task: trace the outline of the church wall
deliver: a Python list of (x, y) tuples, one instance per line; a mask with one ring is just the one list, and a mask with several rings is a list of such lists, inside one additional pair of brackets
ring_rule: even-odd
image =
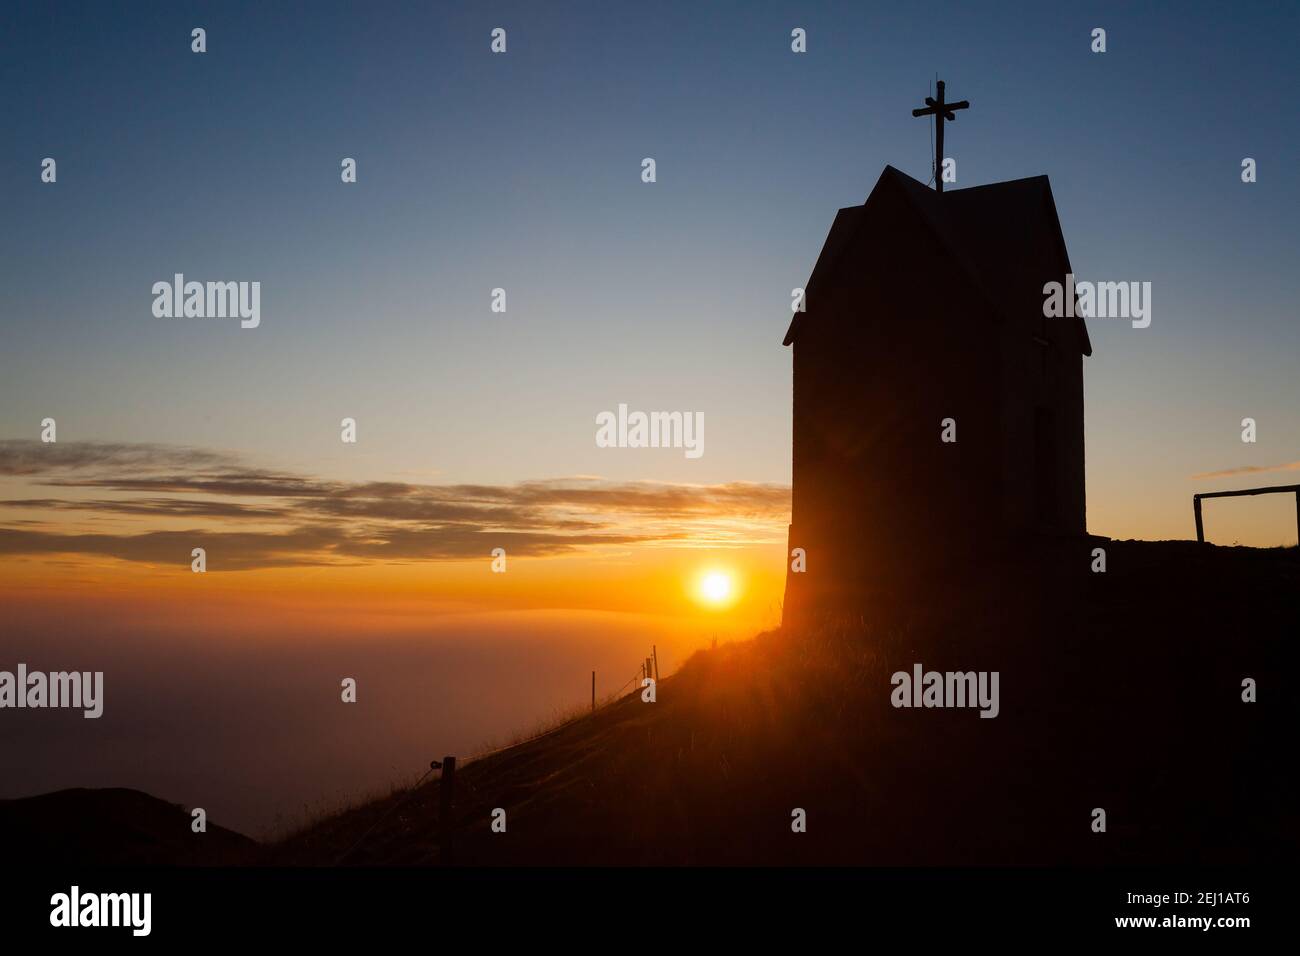
[[(1001, 381), (1003, 430), (1001, 500), (1006, 529), (1011, 533), (1082, 533), (1085, 527), (1084, 514), (1082, 358), (1074, 327), (1061, 320), (1043, 318), (1037, 301), (1029, 301), (999, 323), (999, 348), (1006, 373)], [(1067, 270), (1045, 241), (1036, 246), (1040, 259), (1030, 270), (1042, 280), (1034, 280), (1034, 289)], [(1054, 505), (1046, 515), (1039, 499), (1043, 492), (1043, 419), (1050, 423), (1050, 484)]]
[[(790, 547), (805, 547), (810, 568), (805, 575), (790, 574), (788, 601), (844, 602), (850, 594), (912, 585), (940, 561), (957, 558), (1001, 523), (996, 492), (1000, 448), (997, 381), (1000, 364), (990, 318), (972, 305), (973, 293), (962, 281), (933, 281), (935, 267), (950, 275), (954, 268), (931, 235), (905, 210), (889, 210), (896, 197), (877, 196), (871, 215), (902, 224), (883, 236), (879, 230), (865, 230), (841, 261), (854, 264), (809, 296), (807, 320), (794, 344), (794, 496)], [(941, 419), (956, 418), (956, 444), (941, 443)]]

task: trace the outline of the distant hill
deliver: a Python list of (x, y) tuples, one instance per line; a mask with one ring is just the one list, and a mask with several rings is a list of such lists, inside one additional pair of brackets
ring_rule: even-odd
[(259, 854), (259, 844), (243, 835), (208, 822), (206, 833), (192, 833), (190, 813), (180, 805), (168, 803), (139, 791), (124, 788), (92, 789), (74, 788), (32, 797), (0, 801), (0, 841), (14, 860), (39, 861), (41, 866), (77, 863), (96, 865), (231, 865), (249, 862)]

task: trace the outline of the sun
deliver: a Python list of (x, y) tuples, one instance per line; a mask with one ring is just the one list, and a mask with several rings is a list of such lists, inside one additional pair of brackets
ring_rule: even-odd
[(715, 606), (723, 606), (730, 602), (735, 591), (735, 583), (732, 575), (724, 571), (715, 570), (704, 573), (699, 582), (698, 589), (700, 597), (705, 603)]

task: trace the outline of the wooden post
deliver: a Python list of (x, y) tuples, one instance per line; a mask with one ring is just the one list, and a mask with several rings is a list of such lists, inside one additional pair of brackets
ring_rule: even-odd
[(440, 797), (439, 816), (440, 848), (440, 864), (445, 865), (452, 863), (452, 846), (454, 791), (456, 760), (455, 756), (446, 756), (443, 761), (439, 793)]
[(650, 657), (645, 658), (645, 677), (653, 677), (652, 661)]
[[(652, 655), (654, 663), (654, 677), (657, 684), (659, 680), (659, 672), (657, 660), (657, 645), (652, 645)], [(1298, 495), (1298, 507), (1300, 507), (1300, 495)]]
[[(936, 144), (935, 183), (936, 191), (941, 193), (943, 189), (942, 169), (944, 154), (944, 118), (941, 107), (936, 113)], [(938, 103), (943, 104), (945, 95), (944, 81), (938, 81)]]
[(594, 669), (591, 674), (591, 709), (593, 713), (596, 708), (596, 673)]
[(1204, 542), (1204, 535), (1202, 517), (1202, 500), (1206, 498), (1219, 498), (1249, 496), (1278, 493), (1291, 493), (1296, 496), (1297, 518), (1297, 535), (1300, 540), (1300, 484), (1293, 485), (1274, 486), (1228, 491), (1199, 493), (1193, 496), (1194, 510), (1196, 521), (1198, 542)]

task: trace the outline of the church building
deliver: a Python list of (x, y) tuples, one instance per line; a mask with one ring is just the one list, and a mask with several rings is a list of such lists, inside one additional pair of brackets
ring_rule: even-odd
[(933, 190), (888, 165), (863, 205), (839, 209), (805, 290), (804, 311), (797, 312), (783, 342), (793, 350), (793, 491), (785, 608), (787, 622), (811, 611), (861, 608), (877, 594), (901, 588), (933, 594), (946, 578), (993, 548), (1085, 534), (1083, 359), (1092, 349), (1083, 318), (1045, 318), (1044, 286), (1073, 272), (1047, 176), (947, 191)]

